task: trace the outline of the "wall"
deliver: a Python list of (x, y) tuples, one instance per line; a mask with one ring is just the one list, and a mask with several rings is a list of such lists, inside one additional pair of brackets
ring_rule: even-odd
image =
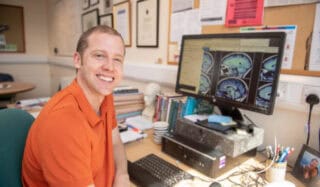
[[(131, 36), (132, 40), (131, 43), (131, 47), (126, 47), (126, 54), (125, 63), (130, 64), (155, 64), (161, 58), (162, 63), (166, 65), (167, 53), (168, 29), (168, 18), (169, 12), (167, 11), (169, 6), (167, 0), (159, 0), (160, 7), (159, 18), (159, 48), (136, 48), (136, 6), (137, 0), (131, 0)], [(53, 56), (52, 53), (55, 41), (59, 41), (61, 36), (62, 35), (54, 35), (54, 33), (67, 33), (61, 31), (69, 29), (69, 33), (74, 33), (75, 36), (79, 36), (81, 32), (81, 27), (79, 27), (72, 25), (58, 23), (58, 21), (67, 15), (77, 15), (79, 10), (73, 7), (81, 7), (81, 1), (73, 0), (70, 2), (66, 0), (62, 0), (58, 1), (54, 0), (49, 0), (49, 13), (54, 14), (49, 16), (50, 19), (49, 24), (49, 32), (52, 33), (49, 38), (50, 53), (50, 57), (54, 63), (63, 64), (69, 66), (70, 64), (65, 63), (58, 58), (56, 58), (60, 56)], [(84, 11), (82, 9), (81, 12), (82, 13), (89, 11), (96, 8), (99, 8), (99, 14), (101, 15), (105, 13), (103, 1), (100, 0), (99, 4)], [(59, 12), (64, 12), (60, 9), (66, 9), (75, 13), (65, 13), (65, 15), (55, 15), (54, 9)], [(65, 43), (74, 43), (74, 46), (77, 44), (73, 37), (65, 37)], [(72, 56), (71, 49), (64, 50), (62, 51), (67, 51), (67, 54), (63, 54), (59, 57), (64, 56)], [(81, 18), (79, 15), (79, 19), (75, 22), (81, 23)], [(68, 19), (74, 19), (73, 17)], [(71, 45), (68, 47), (74, 47)]]

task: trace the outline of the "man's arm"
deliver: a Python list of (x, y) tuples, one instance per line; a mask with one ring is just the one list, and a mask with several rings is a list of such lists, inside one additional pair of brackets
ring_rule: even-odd
[(112, 132), (113, 146), (114, 151), (115, 167), (115, 177), (113, 186), (116, 187), (120, 186), (118, 187), (130, 186), (129, 176), (128, 174), (127, 167), (127, 163), (126, 154), (124, 148), (124, 146), (120, 138), (120, 136), (118, 128), (114, 128)]

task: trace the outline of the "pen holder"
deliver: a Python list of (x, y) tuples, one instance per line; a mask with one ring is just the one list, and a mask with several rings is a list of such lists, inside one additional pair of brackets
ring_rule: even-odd
[[(274, 162), (266, 172), (266, 178), (268, 182), (284, 181), (285, 180), (286, 172), (287, 162), (279, 162), (281, 163)], [(266, 168), (267, 167), (271, 164), (272, 160), (267, 160), (266, 164)]]

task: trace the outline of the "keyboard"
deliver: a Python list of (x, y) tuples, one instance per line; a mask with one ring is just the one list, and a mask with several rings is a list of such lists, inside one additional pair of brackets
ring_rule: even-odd
[(186, 172), (170, 163), (157, 156), (153, 154), (150, 154), (134, 162), (128, 161), (128, 172), (131, 180), (141, 187), (169, 187), (173, 186), (182, 180), (193, 179), (192, 175)]

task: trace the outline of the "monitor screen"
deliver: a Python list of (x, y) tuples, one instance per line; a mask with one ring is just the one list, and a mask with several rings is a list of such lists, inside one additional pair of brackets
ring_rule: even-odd
[(207, 99), (213, 101), (214, 104), (223, 107), (232, 107), (245, 109), (266, 114), (272, 114), (276, 96), (276, 89), (280, 71), (285, 38), (285, 33), (281, 32), (272, 32), (262, 33), (235, 33), (195, 35), (185, 35), (182, 39), (181, 49), (176, 86), (176, 92), (188, 95)]

